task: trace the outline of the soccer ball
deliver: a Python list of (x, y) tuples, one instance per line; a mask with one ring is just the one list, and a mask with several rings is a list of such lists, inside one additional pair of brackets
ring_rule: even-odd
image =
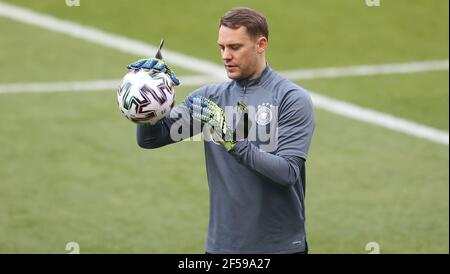
[(169, 114), (174, 105), (175, 99), (175, 90), (173, 82), (167, 74), (159, 72), (147, 71), (143, 69), (129, 71), (123, 78), (117, 91), (117, 104), (122, 114), (131, 121), (140, 124), (154, 124)]

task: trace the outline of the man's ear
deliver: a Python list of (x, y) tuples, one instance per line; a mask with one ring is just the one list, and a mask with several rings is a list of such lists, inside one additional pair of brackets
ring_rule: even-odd
[(267, 38), (263, 36), (262, 36), (258, 38), (257, 41), (256, 46), (257, 44), (257, 51), (260, 55), (262, 53), (266, 50), (268, 43)]

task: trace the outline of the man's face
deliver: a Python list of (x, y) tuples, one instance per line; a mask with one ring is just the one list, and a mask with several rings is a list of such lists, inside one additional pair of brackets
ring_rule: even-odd
[(234, 29), (223, 26), (221, 26), (219, 30), (218, 43), (221, 50), (221, 55), (227, 74), (230, 79), (237, 80), (248, 78), (251, 78), (255, 73), (258, 59), (262, 52), (258, 47), (258, 43), (259, 39), (252, 38), (247, 32), (246, 27), (242, 26), (237, 29)]

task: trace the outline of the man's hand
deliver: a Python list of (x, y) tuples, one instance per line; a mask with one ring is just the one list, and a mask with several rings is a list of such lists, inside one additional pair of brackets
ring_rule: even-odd
[(193, 117), (195, 119), (205, 124), (209, 124), (211, 132), (216, 138), (228, 151), (232, 149), (236, 143), (233, 139), (233, 132), (227, 124), (224, 111), (216, 104), (212, 101), (204, 97), (200, 96), (189, 96), (188, 99), (188, 106)]
[(142, 59), (128, 65), (127, 68), (130, 69), (140, 69), (153, 70), (153, 71), (166, 73), (171, 79), (174, 84), (174, 85), (179, 86), (180, 82), (174, 73), (163, 60), (155, 58), (150, 58), (148, 59)]

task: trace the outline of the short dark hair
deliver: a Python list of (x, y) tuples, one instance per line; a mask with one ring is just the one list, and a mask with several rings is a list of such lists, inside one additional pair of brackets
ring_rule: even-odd
[(245, 7), (237, 7), (239, 8), (234, 8), (229, 11), (221, 17), (219, 27), (224, 26), (229, 28), (236, 29), (242, 26), (246, 27), (249, 34), (253, 39), (259, 36), (263, 36), (269, 39), (269, 31), (267, 22), (265, 16), (255, 10)]

